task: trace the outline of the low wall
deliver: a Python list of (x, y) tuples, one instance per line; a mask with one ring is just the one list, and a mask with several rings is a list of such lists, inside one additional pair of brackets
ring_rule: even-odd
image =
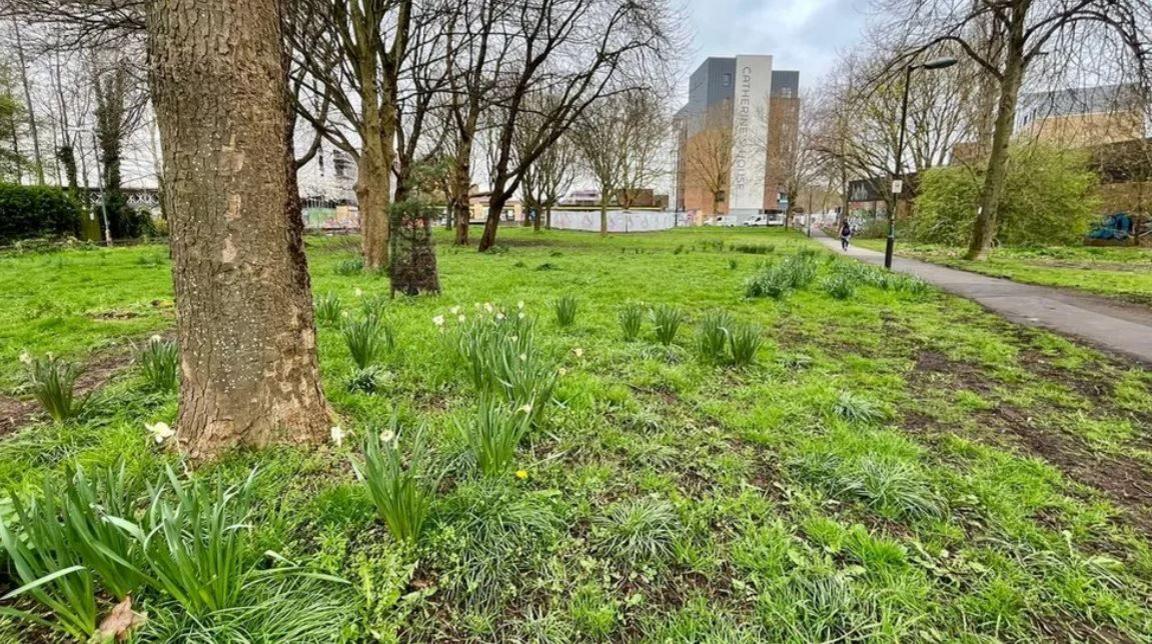
[[(690, 224), (685, 213), (680, 213), (661, 211), (629, 211), (609, 210), (607, 214), (608, 231), (620, 233), (654, 231), (663, 230)], [(577, 230), (598, 232), (600, 228), (600, 212), (596, 210), (553, 210), (551, 223), (554, 229)]]

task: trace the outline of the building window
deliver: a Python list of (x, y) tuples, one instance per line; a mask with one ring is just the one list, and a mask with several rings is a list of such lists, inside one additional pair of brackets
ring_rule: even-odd
[(339, 178), (347, 178), (351, 165), (350, 161), (344, 154), (335, 152), (332, 153), (332, 163), (335, 176)]
[(732, 73), (724, 73), (723, 76), (723, 87), (727, 87), (731, 86), (732, 82)]

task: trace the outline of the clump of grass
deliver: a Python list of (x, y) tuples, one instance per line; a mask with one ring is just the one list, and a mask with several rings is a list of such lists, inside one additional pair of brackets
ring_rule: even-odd
[(702, 360), (714, 363), (723, 363), (726, 359), (730, 330), (734, 322), (733, 317), (725, 310), (714, 310), (705, 314), (697, 328), (697, 352)]
[(867, 456), (851, 464), (840, 468), (837, 494), (842, 497), (859, 499), (881, 514), (890, 518), (913, 519), (944, 516), (944, 504), (940, 497), (933, 492), (924, 480), (918, 469), (904, 461)]
[[(12, 516), (0, 516), (0, 541), (22, 586), (7, 594), (3, 599), (27, 596), (52, 612), (57, 620), (52, 626), (80, 641), (86, 641), (94, 631), (98, 609), (95, 602), (95, 589), (100, 588), (120, 601), (133, 593), (144, 583), (145, 577), (139, 570), (141, 551), (137, 544), (104, 517), (131, 514), (133, 499), (121, 466), (117, 469), (101, 470), (91, 479), (80, 469), (70, 476), (68, 485), (60, 486), (49, 480), (44, 483), (37, 498), (26, 504), (17, 496), (11, 496)], [(41, 622), (40, 617), (19, 611), (11, 611), (16, 617)]]
[(578, 301), (574, 296), (568, 295), (564, 295), (556, 300), (553, 304), (557, 325), (561, 327), (568, 327), (574, 324), (578, 310)]
[(507, 473), (515, 459), (517, 448), (532, 426), (532, 409), (527, 405), (517, 410), (510, 410), (506, 405), (493, 401), (489, 396), (482, 396), (475, 415), (467, 422), (460, 425), (460, 430), (479, 469), (485, 476), (499, 476)]
[(745, 366), (755, 363), (756, 355), (763, 343), (762, 330), (757, 325), (736, 323), (731, 326), (728, 335), (728, 345), (731, 362), (737, 366)]
[(759, 254), (761, 255), (774, 253), (776, 249), (775, 245), (767, 244), (733, 244), (729, 246), (730, 251), (747, 254)]
[(633, 303), (629, 303), (621, 308), (618, 315), (620, 325), (624, 341), (629, 342), (635, 341), (639, 336), (641, 332), (645, 315), (645, 310), (643, 306)]
[(52, 356), (43, 358), (32, 358), (30, 362), (30, 378), (29, 387), (34, 397), (54, 421), (62, 422), (78, 416), (87, 401), (86, 397), (77, 398), (75, 391), (76, 383), (83, 369), (77, 365)]
[(136, 360), (140, 368), (141, 373), (149, 387), (158, 391), (173, 391), (179, 387), (179, 373), (180, 355), (178, 343), (173, 340), (165, 340), (158, 336), (153, 336), (137, 354)]
[(342, 302), (336, 294), (329, 292), (316, 301), (315, 308), (315, 315), (318, 323), (324, 326), (334, 326), (340, 321), (343, 310)]
[(345, 343), (354, 362), (361, 371), (379, 363), (394, 343), (391, 327), (379, 317), (367, 317), (361, 320), (350, 321), (345, 324), (342, 331)]
[(662, 344), (667, 346), (672, 344), (685, 318), (683, 311), (676, 307), (666, 304), (661, 304), (651, 308), (650, 315), (654, 326), (654, 330), (657, 340)]
[[(439, 478), (432, 476), (423, 427), (419, 427), (408, 435), (403, 432), (397, 420), (394, 416), (389, 428), (382, 437), (376, 430), (368, 430), (363, 445), (363, 462), (358, 464), (354, 461), (353, 466), (359, 478), (363, 480), (376, 507), (378, 515), (386, 524), (393, 537), (399, 541), (414, 544), (418, 542), (433, 502)], [(403, 454), (400, 447), (402, 441), (408, 447)]]
[(888, 411), (882, 404), (874, 400), (849, 392), (841, 392), (833, 405), (833, 412), (838, 416), (850, 422), (871, 423), (880, 422), (888, 417)]
[(342, 276), (349, 276), (361, 273), (364, 269), (363, 258), (351, 258), (340, 261), (335, 268), (335, 274)]
[(674, 507), (666, 501), (650, 498), (640, 498), (620, 502), (612, 506), (605, 514), (592, 518), (593, 540), (597, 547), (611, 557), (623, 563), (658, 563), (672, 554), (673, 543), (681, 531), (681, 523)]
[(849, 276), (841, 274), (836, 274), (826, 279), (823, 283), (824, 290), (833, 298), (839, 300), (843, 300), (850, 299), (855, 293), (855, 284)]
[(465, 482), (451, 493), (437, 512), (438, 534), (429, 536), (443, 545), (437, 553), (447, 596), (472, 608), (489, 608), (520, 592), (523, 585), (521, 577), (529, 571), (544, 569), (550, 551), (559, 538), (561, 523), (549, 494), (526, 492), (511, 484), (510, 478), (499, 479), (487, 478)]
[(366, 367), (354, 369), (349, 377), (347, 384), (348, 391), (353, 392), (359, 392), (369, 394), (379, 391), (385, 383), (385, 380), (390, 376), (389, 372), (379, 365), (370, 365)]
[(768, 297), (774, 299), (782, 299), (791, 289), (791, 279), (774, 265), (762, 269), (757, 273), (746, 280), (745, 285), (745, 297), (754, 298)]

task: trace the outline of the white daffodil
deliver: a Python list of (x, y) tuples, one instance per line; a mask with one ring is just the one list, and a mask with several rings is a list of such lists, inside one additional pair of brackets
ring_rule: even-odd
[(462, 314), (457, 317), (459, 323), (464, 323), (466, 320), (466, 316)]
[(19, 356), (19, 361), (26, 365), (30, 365), (33, 363), (33, 359), (31, 355), (28, 351), (23, 351)]
[(497, 312), (495, 316), (496, 320), (503, 320), (505, 319), (505, 315), (501, 312)]
[(518, 336), (514, 335), (509, 337), (510, 342), (514, 343), (518, 342)]
[(577, 347), (573, 349), (573, 352), (577, 358), (579, 358), (583, 356), (584, 351), (581, 347)]
[(450, 311), (452, 315), (457, 315), (459, 314), (461, 310), (461, 306), (453, 306), (450, 310)]
[(518, 411), (527, 415), (529, 415), (532, 413), (533, 407), (531, 403), (527, 403), (519, 408)]
[(433, 323), (438, 327), (442, 327), (445, 323), (445, 319), (443, 315), (439, 315), (432, 318)]
[(345, 437), (345, 432), (340, 426), (333, 426), (330, 430), (330, 434), (331, 440), (337, 447), (341, 446)]
[(152, 436), (157, 444), (161, 444), (167, 439), (171, 437), (175, 434), (174, 430), (166, 423), (162, 422), (158, 422), (153, 424), (145, 424), (145, 428)]
[(563, 376), (567, 374), (567, 369), (562, 367), (558, 369), (558, 371), (559, 375)]
[(483, 305), (486, 312), (491, 313), (495, 310), (493, 306), (490, 302), (487, 302)]
[(159, 343), (163, 341), (163, 339), (160, 335), (156, 334), (151, 336), (150, 341), (150, 342), (155, 343)]
[(523, 300), (519, 300), (517, 305), (518, 307), (518, 309), (524, 309), (525, 305), (525, 303)]
[(354, 289), (354, 295), (357, 297), (362, 297), (364, 294), (363, 290), (358, 287)]
[(349, 311), (342, 311), (341, 314), (342, 317), (346, 318), (350, 317), (350, 315)]
[(527, 361), (527, 356), (525, 353), (521, 353), (520, 355), (519, 353), (519, 359), (522, 361)]
[(520, 312), (519, 314), (518, 312), (518, 318), (522, 320), (526, 318), (526, 314), (524, 312)]
[(380, 434), (380, 439), (383, 444), (387, 444), (392, 442), (396, 437), (395, 433), (390, 430), (386, 430)]

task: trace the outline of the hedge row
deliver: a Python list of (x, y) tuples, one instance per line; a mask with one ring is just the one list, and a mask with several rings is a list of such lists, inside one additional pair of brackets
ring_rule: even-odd
[(28, 186), (0, 183), (0, 244), (9, 243), (23, 239), (49, 237), (74, 236), (79, 234), (82, 211), (80, 206), (63, 189), (46, 186)]

